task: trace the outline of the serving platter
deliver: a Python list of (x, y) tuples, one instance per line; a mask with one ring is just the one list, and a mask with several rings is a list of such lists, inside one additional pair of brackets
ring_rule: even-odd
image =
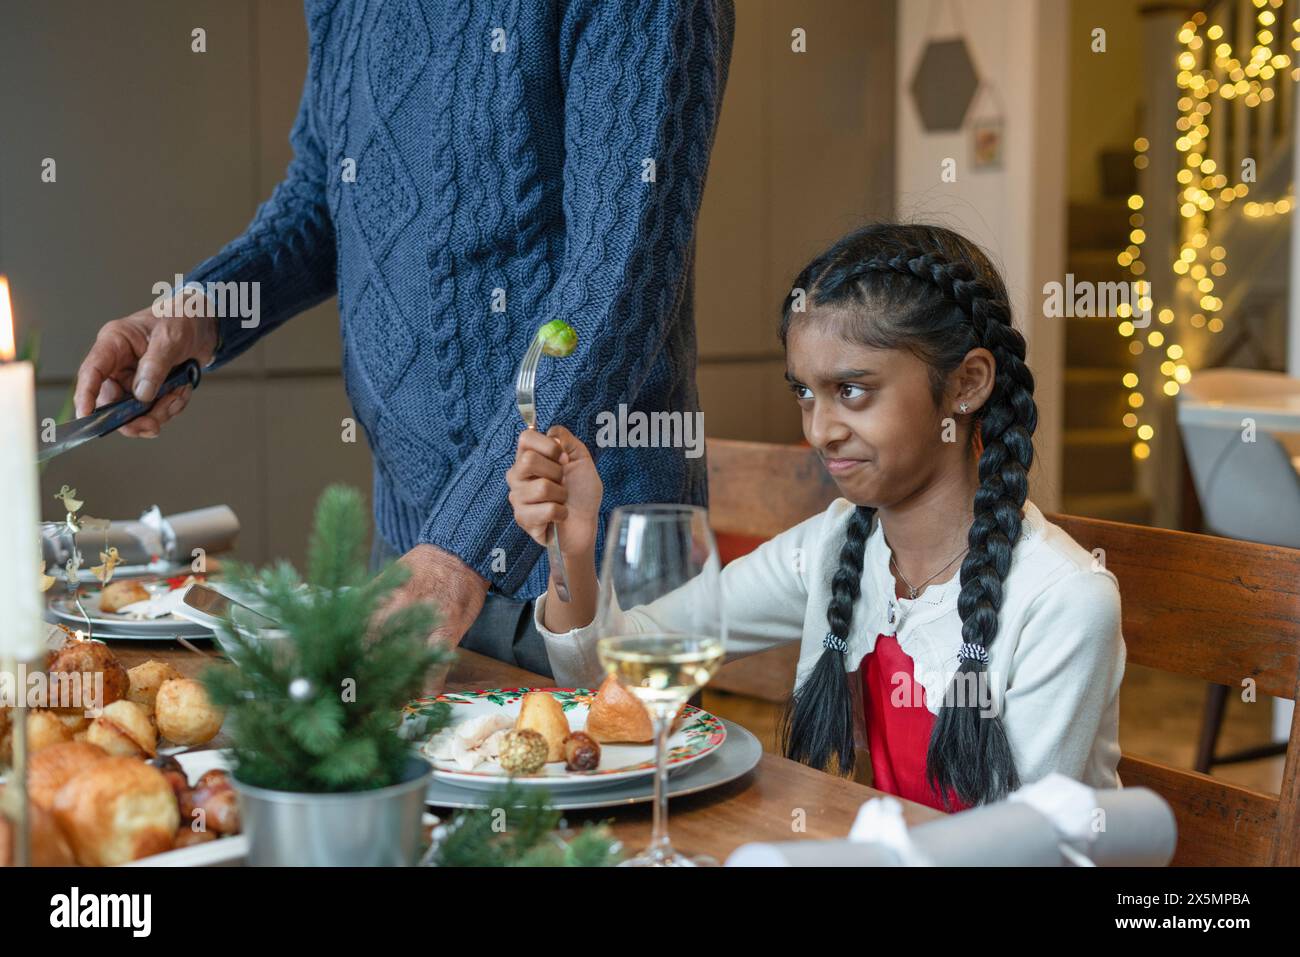
[[(568, 771), (561, 762), (548, 763), (540, 773), (510, 778), (495, 759), (487, 759), (473, 769), (462, 768), (455, 761), (436, 759), (427, 748), (421, 752), (434, 768), (434, 780), (472, 789), (496, 789), (510, 780), (523, 787), (544, 787), (553, 793), (586, 790), (635, 779), (651, 780), (655, 768), (653, 744), (603, 744), (599, 766), (593, 771)], [(584, 730), (589, 707), (597, 692), (589, 689), (561, 688), (508, 688), (446, 693), (414, 700), (405, 709), (404, 720), (415, 721), (427, 714), (433, 704), (441, 702), (452, 706), (452, 729), (461, 722), (497, 713), (513, 723), (518, 717), (523, 696), (532, 691), (548, 692), (559, 702), (572, 731)], [(709, 712), (687, 705), (680, 725), (669, 738), (667, 762), (670, 770), (681, 769), (714, 753), (727, 739), (726, 723)]]
[[(121, 866), (170, 867), (187, 867), (233, 865), (242, 862), (247, 855), (248, 847), (247, 837), (242, 834), (236, 834), (193, 846), (172, 850), (142, 858)], [(176, 760), (181, 766), (190, 782), (194, 782), (206, 772), (215, 769), (229, 771), (229, 763), (223, 751), (216, 748), (175, 754)]]
[[(145, 857), (120, 866), (181, 866), (186, 867), (224, 865), (238, 863), (247, 855), (247, 839), (243, 834), (238, 834)], [(177, 748), (159, 749), (159, 754), (172, 754), (184, 771), (188, 780), (193, 783), (209, 770), (229, 770), (229, 763), (222, 750), (214, 749), (187, 752)], [(8, 771), (0, 774), (0, 785), (7, 783)]]

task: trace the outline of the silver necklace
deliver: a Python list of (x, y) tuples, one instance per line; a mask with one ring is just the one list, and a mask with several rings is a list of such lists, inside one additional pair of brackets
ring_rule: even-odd
[(951, 566), (954, 562), (969, 550), (969, 545), (955, 555), (942, 567), (919, 585), (914, 587), (901, 572), (891, 550), (890, 565), (902, 580), (908, 591), (908, 600), (915, 600), (922, 589)]

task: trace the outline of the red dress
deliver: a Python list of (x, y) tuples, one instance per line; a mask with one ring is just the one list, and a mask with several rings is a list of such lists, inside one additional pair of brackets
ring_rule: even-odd
[[(865, 657), (860, 669), (864, 694), (866, 726), (875, 788), (943, 811), (942, 800), (926, 780), (926, 757), (935, 717), (926, 706), (924, 688), (914, 679), (913, 660), (902, 649), (895, 636), (882, 634), (877, 637), (874, 651)], [(949, 800), (953, 811), (964, 810), (971, 806), (960, 802), (950, 789)]]

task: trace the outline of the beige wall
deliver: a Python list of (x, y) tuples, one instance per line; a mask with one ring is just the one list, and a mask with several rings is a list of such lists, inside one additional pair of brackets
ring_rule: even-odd
[[(901, 218), (941, 223), (982, 244), (1005, 279), (1016, 323), (1028, 340), (1028, 362), (1034, 374), (1039, 423), (1034, 440), (1036, 455), (1030, 474), (1030, 496), (1045, 511), (1055, 510), (1060, 502), (1063, 328), (1059, 320), (1044, 319), (1042, 284), (1064, 276), (1068, 78), (1065, 71), (1069, 19), (1066, 0), (982, 0), (964, 3), (961, 20), (931, 18), (929, 3), (901, 4), (898, 51), (898, 207)], [(978, 76), (997, 93), (975, 98), (960, 131), (925, 131), (908, 90), (929, 39), (950, 39), (959, 32), (964, 37)], [(1001, 168), (976, 170), (971, 162), (971, 119), (996, 111), (998, 102), (1003, 120), (1003, 156)], [(943, 162), (955, 159), (956, 177), (950, 181), (940, 176)]]
[[(282, 174), (290, 156), (287, 137), (301, 88), (306, 54), (301, 4), (293, 2), (150, 2), (123, 6), (77, 0), (58, 4), (23, 4), (8, 10), (0, 41), (0, 115), (7, 147), (0, 154), (0, 268), (10, 274), (19, 323), (40, 326), (42, 345), (38, 407), (43, 416), (59, 409), (98, 325), (149, 303), (152, 285), (194, 265), (239, 232)], [(240, 555), (259, 561), (282, 555), (300, 560), (313, 502), (326, 483), (340, 479), (369, 491), (370, 459), (363, 439), (350, 446), (339, 441), (339, 421), (350, 412), (341, 386), (336, 308), (330, 303), (305, 314), (202, 385), (184, 416), (151, 442), (109, 436), (51, 461), (43, 476), (45, 517), (59, 517), (51, 493), (65, 482), (80, 489), (88, 514), (130, 518), (155, 502), (167, 512), (226, 501), (241, 517)], [(190, 52), (190, 31), (198, 25), (207, 30), (207, 53)], [(48, 155), (57, 161), (57, 183), (40, 183), (40, 162)]]
[[(305, 33), (300, 0), (154, 0), (123, 5), (86, 0), (7, 8), (0, 38), (0, 270), (9, 273), (20, 327), (39, 327), (44, 340), (38, 399), (42, 416), (58, 409), (98, 325), (147, 304), (152, 284), (190, 267), (240, 231), (282, 174), (290, 156), (287, 138), (306, 68)], [(798, 413), (782, 381), (783, 364), (775, 330), (785, 285), (812, 254), (865, 217), (890, 214), (893, 196), (893, 2), (738, 0), (736, 48), (700, 224), (696, 267), (701, 391), (709, 435), (790, 441), (799, 438)], [(167, 512), (227, 501), (244, 521), (239, 553), (251, 559), (301, 558), (312, 504), (323, 485), (340, 479), (369, 490), (369, 459), (363, 437), (353, 446), (339, 441), (339, 422), (349, 411), (339, 376), (338, 315), (332, 301), (294, 320), (203, 385), (182, 418), (151, 443), (108, 437), (54, 460), (44, 475), (46, 517), (57, 518), (51, 492), (66, 483), (79, 488), (90, 514), (130, 518), (155, 502)], [(208, 53), (190, 53), (190, 30), (199, 25), (208, 31)], [(808, 53), (790, 52), (790, 30), (807, 30)], [(40, 183), (41, 160), (57, 160), (57, 183)]]
[[(784, 382), (784, 357), (776, 334), (780, 308), (793, 277), (813, 255), (866, 219), (892, 215), (894, 197), (894, 3), (877, 0), (811, 0), (797, 4), (775, 0), (736, 0), (737, 24), (731, 71), (699, 225), (696, 310), (701, 352), (700, 385), (706, 430), (711, 435), (766, 441), (799, 441), (802, 437), (797, 409)], [(806, 53), (792, 52), (791, 33), (797, 27), (806, 31)]]
[[(1069, 200), (1083, 203), (1101, 197), (1098, 153), (1103, 148), (1130, 149), (1137, 135), (1139, 107), (1142, 99), (1141, 74), (1132, 68), (1147, 54), (1142, 45), (1143, 23), (1138, 10), (1150, 0), (1075, 0), (1070, 4), (1068, 52), (1071, 82), (1069, 105), (1071, 147), (1068, 166)], [(1106, 53), (1093, 52), (1091, 34), (1096, 27), (1106, 30)]]

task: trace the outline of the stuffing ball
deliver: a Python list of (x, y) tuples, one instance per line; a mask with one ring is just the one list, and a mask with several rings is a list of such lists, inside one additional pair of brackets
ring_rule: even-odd
[(168, 740), (180, 745), (193, 746), (207, 743), (219, 734), (224, 718), (223, 710), (212, 704), (201, 682), (192, 679), (180, 678), (164, 681), (158, 690), (155, 701), (155, 718), (160, 733)]
[(512, 775), (524, 775), (537, 773), (545, 766), (549, 748), (545, 737), (535, 731), (528, 729), (516, 729), (509, 732), (503, 737), (498, 759), (503, 770)]

